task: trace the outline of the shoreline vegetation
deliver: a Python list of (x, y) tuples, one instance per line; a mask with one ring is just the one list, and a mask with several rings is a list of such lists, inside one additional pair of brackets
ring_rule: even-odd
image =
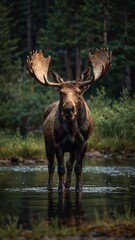
[[(45, 151), (44, 140), (42, 135), (37, 137), (38, 136), (33, 136), (33, 134), (28, 134), (27, 138), (23, 138), (18, 132), (14, 135), (1, 131), (0, 134), (0, 163), (20, 163), (24, 164), (39, 163), (43, 164), (47, 163), (47, 161)], [(88, 148), (86, 154), (86, 158), (93, 159), (120, 159), (125, 160), (123, 159), (135, 160), (135, 141), (130, 141), (129, 139), (109, 138), (110, 137), (106, 138), (97, 139), (95, 135), (93, 134), (88, 142)]]
[[(107, 158), (108, 157), (128, 157), (133, 159), (135, 154), (135, 98), (133, 97), (131, 98), (126, 90), (122, 93), (120, 98), (117, 100), (112, 100), (106, 96), (105, 88), (100, 88), (97, 92), (96, 96), (92, 96), (86, 101), (90, 107), (92, 115), (94, 122), (94, 127), (93, 132), (88, 142), (87, 154), (86, 155), (92, 158), (93, 157), (102, 156)], [(33, 131), (29, 131), (26, 137), (23, 137), (20, 133), (19, 127), (16, 131), (6, 130), (0, 129), (0, 159), (3, 160), (19, 161), (27, 159), (37, 160), (37, 159), (41, 160), (45, 159), (45, 149), (43, 135), (41, 129), (42, 128), (38, 128), (38, 134)], [(33, 113), (36, 114), (36, 112)]]
[(111, 239), (115, 237), (115, 239), (134, 239), (135, 235), (135, 216), (131, 213), (131, 209), (127, 208), (122, 215), (118, 215), (116, 212), (110, 216), (105, 210), (103, 216), (96, 212), (95, 213), (95, 218), (93, 224), (85, 223), (78, 226), (68, 226), (63, 224), (59, 224), (58, 219), (53, 219), (49, 221), (44, 219), (38, 219), (36, 220), (32, 219), (30, 223), (31, 227), (27, 229), (23, 229), (22, 225), (18, 225), (18, 217), (7, 217), (6, 221), (0, 220), (0, 239), (4, 239), (9, 240), (7, 239), (25, 240), (34, 239), (38, 240), (38, 239), (42, 240), (59, 239), (71, 239), (75, 240), (88, 239), (103, 239), (104, 236), (106, 240), (107, 239)]

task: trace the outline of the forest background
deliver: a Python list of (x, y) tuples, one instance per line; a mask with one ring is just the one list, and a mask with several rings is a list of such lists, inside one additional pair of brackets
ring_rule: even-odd
[(30, 132), (41, 131), (44, 110), (48, 104), (59, 98), (57, 91), (51, 88), (42, 86), (38, 83), (30, 76), (26, 66), (26, 60), (31, 50), (42, 49), (45, 56), (51, 55), (52, 59), (50, 68), (56, 71), (65, 79), (75, 79), (89, 66), (88, 55), (89, 52), (95, 53), (95, 48), (106, 47), (113, 52), (113, 62), (112, 67), (106, 77), (105, 77), (90, 88), (85, 95), (85, 97), (91, 109), (95, 123), (95, 133), (96, 139), (93, 145), (100, 139), (104, 137), (111, 138), (126, 141), (125, 147), (127, 143), (132, 142), (132, 151), (135, 139), (135, 100), (134, 96), (135, 90), (135, 83), (134, 79), (135, 71), (135, 23), (134, 19), (135, 13), (135, 1), (112, 0), (71, 0), (37, 0), (0, 0), (0, 97), (0, 121), (1, 137), (4, 130), (14, 133), (18, 130), (21, 135), (25, 136)]

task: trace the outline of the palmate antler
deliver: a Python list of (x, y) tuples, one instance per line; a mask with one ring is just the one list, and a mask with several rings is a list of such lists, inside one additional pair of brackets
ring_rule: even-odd
[(27, 57), (27, 65), (30, 72), (32, 76), (42, 84), (45, 85), (53, 86), (57, 87), (55, 86), (60, 86), (61, 84), (59, 83), (49, 82), (47, 77), (49, 65), (51, 58), (50, 54), (46, 59), (43, 55), (43, 53), (40, 49), (40, 51), (35, 51), (34, 53), (34, 51), (29, 54), (31, 55)]
[[(31, 55), (27, 57), (27, 62), (28, 68), (33, 77), (41, 83), (41, 84), (50, 86), (59, 87), (62, 85), (63, 81), (64, 80), (62, 80), (58, 82), (49, 82), (47, 77), (48, 73), (49, 64), (51, 59), (51, 56), (48, 56), (46, 59), (43, 55), (42, 51), (40, 50), (41, 51), (36, 51), (32, 53), (29, 54)], [(91, 79), (86, 81), (78, 81), (81, 87), (84, 87), (91, 84), (99, 79), (103, 76), (104, 76), (111, 66), (112, 62), (112, 54), (108, 49), (102, 48), (98, 49), (96, 49), (96, 51), (94, 55), (93, 56), (90, 52), (89, 55), (89, 59), (91, 63), (93, 70), (93, 75)]]
[(94, 55), (93, 56), (90, 52), (89, 55), (89, 59), (91, 63), (93, 70), (93, 76), (90, 80), (81, 82), (80, 85), (82, 86), (91, 85), (91, 84), (99, 79), (105, 75), (111, 66), (112, 64), (112, 51), (111, 53), (108, 49), (102, 48), (98, 49), (96, 49), (96, 51)]

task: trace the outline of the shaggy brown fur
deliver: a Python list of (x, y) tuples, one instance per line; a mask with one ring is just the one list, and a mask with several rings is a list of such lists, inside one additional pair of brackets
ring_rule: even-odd
[[(74, 88), (72, 83), (67, 82), (67, 84), (62, 84), (60, 91), (60, 101), (52, 104), (46, 109), (44, 116), (43, 130), (44, 132), (46, 147), (46, 151), (49, 162), (48, 171), (49, 169), (49, 175), (48, 190), (52, 189), (52, 181), (54, 169), (54, 158), (56, 153), (58, 162), (59, 184), (59, 188), (58, 186), (59, 191), (63, 190), (64, 188), (69, 189), (70, 188), (71, 178), (72, 169), (75, 162), (74, 168), (76, 175), (76, 190), (81, 190), (81, 180), (82, 162), (86, 149), (87, 145), (87, 141), (92, 131), (92, 127), (93, 127), (91, 114), (89, 109), (86, 103), (83, 98), (82, 94), (82, 90), (77, 82), (74, 82)], [(64, 152), (70, 152), (69, 159), (66, 164), (67, 172), (66, 180), (64, 185), (64, 176), (65, 172), (64, 161)], [(66, 106), (74, 106), (72, 114), (70, 111), (64, 114), (63, 113), (63, 103), (65, 107)]]
[[(65, 188), (70, 190), (71, 180), (71, 175), (73, 167), (75, 171), (76, 177), (76, 183), (75, 190), (80, 192), (81, 188), (81, 183), (82, 163), (87, 147), (87, 141), (92, 131), (93, 126), (91, 114), (89, 109), (83, 97), (83, 93), (90, 87), (90, 85), (100, 78), (107, 72), (111, 65), (111, 53), (106, 49), (96, 49), (95, 55), (89, 54), (89, 58), (93, 69), (93, 76), (89, 81), (90, 75), (90, 68), (86, 71), (82, 73), (80, 77), (75, 81), (65, 81), (55, 72), (51, 70), (51, 77), (53, 80), (53, 82), (49, 82), (47, 78), (47, 74), (50, 61), (51, 57), (44, 58), (42, 51), (37, 51), (30, 54), (27, 61), (28, 67), (30, 72), (35, 79), (39, 81), (42, 85), (46, 85), (58, 88), (60, 96), (60, 100), (49, 105), (44, 114), (44, 120), (43, 127), (48, 165), (49, 176), (48, 181), (48, 190), (52, 190), (53, 175), (55, 167), (54, 162), (56, 154), (58, 166), (59, 183), (58, 188), (59, 191), (63, 191)], [(66, 179), (64, 182), (65, 169), (64, 160), (64, 156), (65, 152), (69, 152), (69, 158), (66, 164)]]

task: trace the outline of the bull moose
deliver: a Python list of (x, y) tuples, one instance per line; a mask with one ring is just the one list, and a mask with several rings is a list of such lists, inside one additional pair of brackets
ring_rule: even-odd
[[(51, 59), (51, 55), (45, 58), (42, 51), (35, 51), (31, 52), (27, 59), (27, 63), (29, 71), (36, 80), (43, 85), (57, 88), (59, 92), (60, 97), (59, 101), (53, 103), (49, 105), (45, 111), (44, 116), (43, 129), (45, 141), (47, 160), (48, 158), (48, 170), (49, 174), (48, 181), (48, 190), (52, 191), (53, 181), (53, 174), (55, 169), (55, 165), (54, 161), (56, 155), (58, 166), (58, 172), (59, 178), (58, 191), (62, 191), (70, 189), (71, 181), (71, 176), (73, 165), (76, 176), (76, 181), (75, 190), (80, 191), (82, 187), (81, 184), (82, 162), (84, 156), (87, 148), (87, 141), (92, 132), (93, 124), (91, 113), (86, 102), (83, 97), (83, 93), (96, 81), (105, 75), (109, 69), (111, 65), (112, 59), (112, 55), (109, 49), (102, 48), (96, 49), (95, 54), (89, 53), (89, 59), (91, 63), (92, 69), (92, 75), (91, 72), (91, 68), (89, 68), (85, 71), (75, 80), (71, 80), (64, 81), (55, 71), (50, 71), (50, 76), (53, 81), (50, 82), (47, 77), (48, 73), (49, 64)], [(67, 170), (65, 182), (64, 181), (65, 170), (64, 161), (64, 153), (69, 151), (69, 158), (66, 163), (66, 168)]]

